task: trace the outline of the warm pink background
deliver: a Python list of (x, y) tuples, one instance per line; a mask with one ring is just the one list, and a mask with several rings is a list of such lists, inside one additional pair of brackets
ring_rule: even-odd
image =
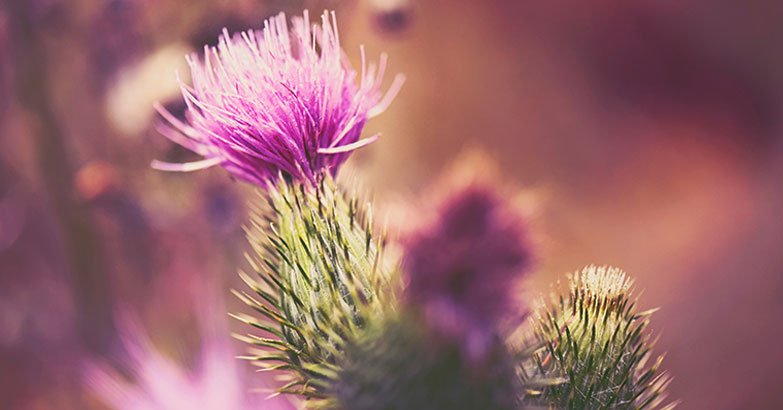
[[(675, 377), (670, 390), (684, 409), (781, 409), (783, 281), (783, 71), (781, 6), (772, 0), (734, 2), (694, 1), (345, 0), (341, 1), (4, 0), (0, 12), (0, 409), (69, 409), (102, 408), (79, 380), (81, 362), (113, 351), (110, 311), (122, 305), (138, 311), (160, 348), (187, 362), (199, 347), (191, 306), (182, 283), (213, 277), (226, 288), (237, 285), (235, 270), (243, 265), (245, 201), (253, 192), (218, 169), (187, 175), (162, 174), (148, 168), (151, 158), (190, 158), (154, 131), (155, 120), (147, 114), (151, 98), (174, 100), (156, 80), (170, 85), (182, 53), (214, 39), (224, 25), (233, 30), (259, 27), (264, 17), (282, 9), (294, 14), (307, 6), (316, 16), (323, 7), (336, 8), (344, 47), (352, 61), (358, 62), (358, 46), (363, 43), (372, 57), (385, 50), (391, 57), (390, 71), (406, 73), (407, 85), (386, 114), (368, 124), (367, 133), (381, 131), (384, 137), (350, 161), (370, 189), (389, 204), (425, 195), (430, 186), (458, 156), (479, 151), (496, 163), (507, 183), (521, 190), (538, 248), (539, 264), (521, 299), (530, 301), (565, 273), (591, 263), (619, 265), (636, 278), (643, 306), (661, 306), (652, 323), (661, 336), (657, 350), (669, 352), (663, 364)], [(118, 115), (109, 113), (111, 96), (131, 84)], [(164, 49), (176, 58), (150, 63), (150, 54)], [(153, 76), (126, 75), (148, 62)], [(248, 388), (268, 383), (259, 376), (250, 375)], [(229, 298), (229, 310), (242, 309)]]

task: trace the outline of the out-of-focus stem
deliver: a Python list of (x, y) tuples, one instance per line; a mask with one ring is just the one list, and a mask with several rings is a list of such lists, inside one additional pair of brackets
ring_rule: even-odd
[(58, 124), (54, 110), (48, 97), (47, 61), (40, 34), (36, 29), (32, 16), (32, 2), (22, 1), (11, 1), (6, 4), (13, 47), (15, 53), (17, 94), (20, 104), (29, 114), (32, 123), (30, 128), (35, 142), (40, 173), (44, 186), (52, 204), (62, 232), (66, 261), (71, 275), (75, 301), (78, 310), (79, 332), (87, 347), (100, 352), (106, 348), (113, 332), (107, 275), (99, 241), (89, 211), (77, 201), (74, 192), (73, 168), (68, 159), (64, 133)]

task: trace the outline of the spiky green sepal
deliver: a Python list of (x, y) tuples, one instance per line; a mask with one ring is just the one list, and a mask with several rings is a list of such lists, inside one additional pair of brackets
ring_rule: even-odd
[(240, 272), (242, 278), (254, 292), (235, 292), (237, 296), (254, 309), (258, 316), (236, 315), (239, 319), (262, 331), (262, 336), (253, 334), (240, 338), (258, 347), (248, 359), (266, 370), (285, 370), (282, 376), (291, 379), (277, 392), (298, 394), (310, 398), (327, 398), (325, 391), (339, 369), (336, 364), (348, 342), (358, 337), (364, 327), (396, 306), (391, 270), (383, 261), (383, 237), (374, 232), (370, 205), (349, 194), (328, 177), (324, 177), (316, 188), (308, 184), (286, 182), (281, 178), (276, 187), (263, 194), (268, 205), (256, 210), (247, 233), (256, 255), (247, 257), (257, 274), (253, 276)]
[(403, 314), (402, 316), (371, 327), (355, 342), (348, 345), (338, 373), (330, 390), (334, 398), (323, 403), (325, 408), (347, 410), (471, 409), (505, 410), (515, 409), (517, 405), (517, 387), (514, 383), (514, 369), (502, 343), (497, 343), (492, 352), (479, 363), (471, 362), (453, 341), (442, 340), (436, 336), (413, 314)]
[(670, 379), (666, 373), (659, 370), (661, 355), (651, 365), (647, 364), (654, 343), (646, 330), (649, 323), (649, 317), (656, 309), (643, 312), (637, 311), (632, 289), (632, 282), (620, 269), (590, 266), (570, 278), (570, 292), (565, 296), (561, 295), (551, 304), (542, 308), (534, 322), (537, 337), (546, 349), (540, 354), (535, 354), (533, 363), (528, 363), (527, 372), (533, 376), (551, 380), (561, 378), (566, 382), (529, 391), (526, 402), (564, 409), (671, 409), (676, 403), (664, 404), (666, 387)]

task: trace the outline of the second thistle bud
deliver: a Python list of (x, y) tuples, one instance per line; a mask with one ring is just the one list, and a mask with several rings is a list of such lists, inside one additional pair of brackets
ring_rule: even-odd
[(514, 284), (529, 268), (531, 256), (524, 225), (519, 218), (493, 189), (479, 184), (464, 188), (445, 201), (436, 220), (416, 233), (408, 240), (404, 262), (407, 285), (405, 293), (407, 302), (419, 310), (435, 331), (457, 342), (471, 359), (480, 359), (490, 346), (502, 321), (515, 312), (513, 301)]
[(632, 291), (633, 281), (619, 268), (589, 266), (569, 277), (569, 294), (556, 296), (553, 303), (543, 308), (534, 322), (538, 339), (546, 348), (529, 366), (525, 374), (547, 379), (560, 379), (564, 381), (539, 391), (530, 391), (526, 400), (531, 404), (544, 402), (561, 408), (594, 409), (670, 409), (677, 403), (665, 404), (665, 390), (670, 378), (658, 369), (663, 357), (658, 357), (652, 365), (647, 365), (653, 344), (647, 331), (649, 316), (654, 310), (638, 312)]

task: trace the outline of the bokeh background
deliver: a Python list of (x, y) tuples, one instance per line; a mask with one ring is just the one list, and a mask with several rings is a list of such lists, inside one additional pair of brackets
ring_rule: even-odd
[[(593, 263), (620, 266), (636, 278), (643, 306), (660, 306), (652, 327), (662, 333), (656, 349), (669, 352), (663, 364), (674, 376), (670, 395), (683, 400), (682, 409), (783, 409), (783, 325), (783, 48), (783, 7), (778, 0), (710, 1), (343, 0), (339, 1), (231, 0), (2, 0), (0, 7), (0, 409), (105, 409), (84, 382), (84, 364), (95, 360), (122, 365), (117, 346), (115, 311), (133, 311), (160, 350), (190, 367), (202, 341), (195, 311), (210, 299), (199, 296), (199, 286), (213, 286), (228, 295), (247, 249), (242, 228), (254, 190), (217, 168), (193, 174), (169, 174), (149, 169), (151, 159), (183, 161), (194, 157), (158, 134), (151, 104), (159, 100), (175, 111), (180, 110), (175, 71), (188, 81), (184, 55), (215, 43), (222, 26), (234, 31), (260, 27), (263, 19), (282, 10), (293, 16), (308, 7), (315, 16), (324, 8), (336, 9), (343, 46), (354, 63), (362, 43), (373, 57), (386, 50), (392, 72), (405, 72), (408, 81), (388, 112), (367, 125), (366, 133), (382, 131), (384, 137), (351, 159), (351, 166), (382, 205), (410, 202), (428, 193), (439, 176), (460, 158), (484, 156), (475, 166), (495, 166), (505, 182), (521, 192), (537, 247), (539, 265), (527, 284), (525, 296), (532, 300), (563, 274)], [(262, 375), (249, 375), (247, 389), (269, 384)], [(230, 297), (225, 296), (227, 311), (243, 309)]]

